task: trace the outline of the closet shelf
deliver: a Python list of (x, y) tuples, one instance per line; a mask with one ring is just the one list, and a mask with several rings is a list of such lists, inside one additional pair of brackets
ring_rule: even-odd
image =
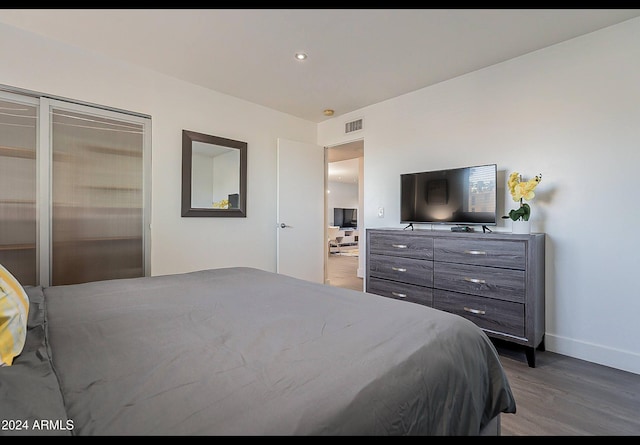
[(35, 149), (30, 149), (15, 147), (0, 146), (0, 156), (7, 157), (19, 158), (30, 159), (35, 159), (36, 155)]
[(28, 243), (24, 244), (8, 244), (0, 245), (0, 251), (9, 251), (28, 250), (32, 250), (36, 248), (36, 247), (35, 243)]
[(120, 155), (134, 157), (138, 157), (142, 158), (143, 155), (142, 150), (138, 150), (134, 151), (129, 149), (121, 149), (102, 146), (94, 145), (86, 145), (85, 148), (89, 151), (106, 154), (113, 155)]
[(82, 188), (98, 190), (120, 191), (141, 191), (143, 190), (139, 187), (135, 187), (117, 186), (103, 186), (93, 185), (90, 185), (86, 186), (79, 186)]
[(116, 237), (102, 237), (80, 238), (69, 240), (64, 241), (62, 240), (53, 242), (54, 247), (67, 244), (71, 244), (92, 243), (105, 243), (109, 242), (132, 241), (141, 241), (143, 237), (139, 236), (118, 236)]
[(33, 200), (29, 200), (13, 199), (0, 199), (0, 204), (10, 204), (31, 205), (35, 205), (37, 201)]

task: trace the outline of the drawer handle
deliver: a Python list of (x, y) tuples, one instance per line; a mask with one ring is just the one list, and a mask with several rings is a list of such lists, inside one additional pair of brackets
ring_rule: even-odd
[(485, 280), (481, 279), (477, 279), (465, 277), (463, 279), (466, 281), (474, 283), (485, 284), (486, 282)]
[(401, 244), (393, 244), (391, 245), (395, 248), (404, 249), (408, 247), (407, 245)]
[(393, 295), (400, 298), (406, 298), (407, 296), (406, 294), (402, 293), (392, 292), (392, 296)]
[(392, 270), (400, 272), (406, 272), (407, 270), (406, 268), (392, 267), (391, 266)]
[(463, 307), (464, 311), (469, 312), (475, 314), (481, 315), (485, 315), (486, 313), (486, 311), (482, 310), (467, 308), (469, 307)]
[(465, 250), (464, 252), (465, 254), (476, 255), (486, 255), (486, 251), (470, 250)]

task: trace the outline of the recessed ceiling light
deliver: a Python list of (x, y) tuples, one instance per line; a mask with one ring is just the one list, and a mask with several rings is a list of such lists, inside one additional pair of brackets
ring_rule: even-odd
[(299, 52), (295, 54), (295, 57), (296, 59), (301, 61), (306, 59), (308, 55), (302, 52)]

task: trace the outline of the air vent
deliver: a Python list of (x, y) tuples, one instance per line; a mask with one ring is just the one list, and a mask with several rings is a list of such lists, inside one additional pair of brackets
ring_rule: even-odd
[(359, 119), (354, 121), (348, 122), (345, 125), (345, 133), (349, 133), (357, 131), (362, 130), (363, 126), (363, 119)]

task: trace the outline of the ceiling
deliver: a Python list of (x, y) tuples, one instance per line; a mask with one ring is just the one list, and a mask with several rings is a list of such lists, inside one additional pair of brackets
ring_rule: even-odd
[(350, 184), (358, 184), (359, 176), (358, 174), (359, 170), (359, 160), (356, 158), (349, 159), (328, 163), (328, 182), (338, 182)]
[[(322, 113), (326, 109), (335, 110), (334, 117), (520, 56), (542, 48), (640, 16), (640, 9), (68, 9), (0, 9), (0, 22), (84, 49), (145, 67), (164, 74), (316, 123), (332, 118)], [(329, 181), (357, 182), (357, 156), (362, 156), (362, 140), (329, 150)], [(309, 55), (305, 61), (296, 61), (294, 54), (301, 51)]]
[[(335, 109), (334, 117), (480, 69), (639, 16), (640, 9), (69, 9), (0, 9), (0, 22), (76, 46), (135, 64), (199, 85), (317, 123), (330, 118), (322, 114), (325, 109)], [(300, 50), (309, 55), (305, 61), (297, 61), (293, 55)]]
[(358, 184), (359, 178), (359, 158), (364, 156), (364, 144), (362, 139), (327, 148), (328, 176), (328, 181), (333, 182), (340, 182), (352, 184)]

